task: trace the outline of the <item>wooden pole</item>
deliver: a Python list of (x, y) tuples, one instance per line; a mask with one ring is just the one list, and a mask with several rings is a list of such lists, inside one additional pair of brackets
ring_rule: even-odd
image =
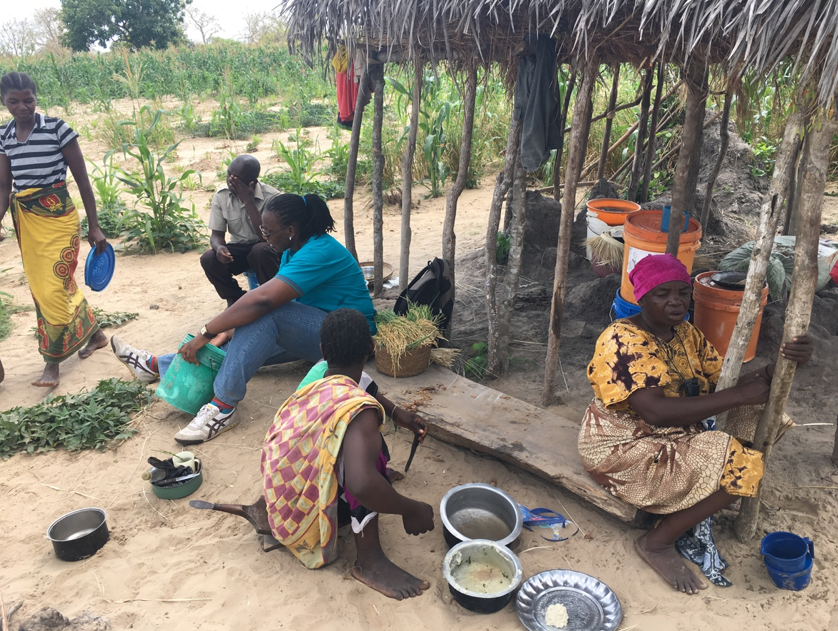
[(603, 141), (596, 177), (597, 181), (603, 178), (608, 154), (612, 127), (615, 114), (615, 109), (618, 91), (620, 64), (615, 64), (613, 68), (613, 77), (611, 90), (609, 98)]
[(732, 100), (732, 93), (730, 88), (725, 92), (723, 110), (720, 125), (720, 146), (717, 158), (707, 183), (700, 221), (703, 230), (706, 235), (708, 229), (714, 185), (722, 166), (729, 144), (729, 119)]
[(524, 237), (526, 218), (526, 173), (521, 162), (521, 150), (519, 142), (515, 163), (513, 180), (507, 203), (512, 205), (512, 219), (508, 228), (509, 246), (508, 262), (502, 279), (496, 288), (496, 301), (498, 314), (496, 331), (497, 339), (497, 352), (494, 358), (492, 375), (499, 376), (505, 374), (509, 367), (509, 334), (512, 315), (516, 301), (523, 258)]
[(631, 174), (629, 180), (627, 200), (636, 201), (640, 184), (644, 155), (643, 147), (647, 140), (649, 112), (653, 82), (653, 68), (646, 68), (644, 79), (638, 131), (636, 141), (634, 159)]
[[(819, 108), (812, 126), (805, 139), (802, 160), (802, 177), (800, 181), (801, 203), (799, 207), (792, 287), (786, 312), (783, 341), (788, 343), (796, 336), (805, 334), (808, 330), (818, 273), (817, 254), (823, 201), (829, 157), (830, 144), (838, 129), (838, 120), (830, 116), (826, 108)], [(759, 423), (754, 441), (754, 448), (763, 452), (767, 465), (780, 423), (782, 419), (797, 365), (778, 354), (768, 402)], [(764, 486), (764, 478), (755, 498), (742, 498), (742, 505), (734, 525), (736, 536), (742, 542), (748, 542), (755, 533), (760, 507), (760, 494)]]
[(418, 55), (414, 60), (414, 77), (411, 107), (410, 128), (406, 146), (401, 165), (402, 187), (401, 230), (401, 241), (399, 275), (399, 291), (402, 292), (406, 289), (409, 282), (409, 256), (412, 233), (410, 225), (410, 220), (412, 201), (412, 189), (413, 179), (412, 172), (418, 128), (418, 124), (421, 101), (421, 93), (423, 74), (423, 61)]
[(383, 292), (383, 175), (385, 160), (382, 149), (382, 128), (383, 122), (384, 88), (385, 84), (382, 63), (371, 68), (370, 75), (372, 79), (374, 88), (372, 139), (372, 168), (373, 224), (373, 259), (374, 263), (373, 286), (373, 296), (377, 297)]
[(500, 318), (497, 288), (500, 272), (497, 257), (497, 239), (503, 202), (512, 184), (516, 162), (520, 162), (518, 155), (520, 151), (521, 122), (513, 112), (509, 129), (505, 158), (504, 169), (498, 176), (490, 207), (485, 246), (487, 277), (485, 287), (486, 291), (485, 298), (487, 308), (488, 326), (487, 372), (491, 375), (502, 375), (500, 366), (504, 363), (503, 354), (508, 355), (508, 349), (500, 349)]
[(561, 201), (561, 167), (563, 155), (565, 128), (571, 96), (575, 86), (577, 76), (577, 72), (574, 67), (571, 71), (570, 77), (566, 85), (563, 103), (560, 116), (559, 129), (561, 130), (559, 136), (559, 141), (554, 160), (553, 171), (553, 196), (557, 201)]
[(576, 200), (576, 191), (584, 158), (585, 139), (583, 137), (587, 121), (586, 113), (589, 109), (598, 66), (594, 59), (585, 60), (582, 83), (576, 97), (573, 122), (569, 140), (567, 167), (565, 173), (565, 191), (560, 223), (548, 340), (542, 401), (544, 405), (552, 405), (558, 402), (556, 391), (557, 386), (560, 338), (570, 249), (571, 236)]
[[(761, 207), (759, 223), (749, 266), (742, 300), (737, 320), (724, 360), (716, 390), (719, 391), (736, 385), (756, 319), (759, 313), (761, 298), (779, 219), (782, 214), (783, 202), (787, 200), (788, 181), (795, 167), (795, 159), (798, 152), (805, 123), (799, 109), (791, 113), (787, 121), (782, 142), (777, 152), (774, 171), (769, 190)], [(727, 412), (717, 415), (717, 426), (724, 428)]]
[[(463, 107), (464, 114), (457, 176), (447, 196), (446, 203), (446, 212), (443, 224), (443, 233), (442, 244), (443, 258), (448, 262), (452, 287), (452, 301), (456, 292), (455, 273), (455, 262), (456, 236), (454, 231), (458, 200), (466, 185), (471, 155), (471, 147), (473, 130), (477, 80), (477, 66), (475, 65), (468, 70)], [(447, 340), (451, 340), (451, 323), (452, 317), (449, 321), (444, 336)]]
[(354, 221), (354, 212), (353, 205), (358, 153), (364, 108), (370, 99), (368, 84), (368, 65), (363, 68), (361, 73), (351, 134), (345, 185), (344, 210), (344, 232), (345, 246), (357, 261), (358, 256), (355, 244)]
[(682, 147), (679, 153), (673, 180), (672, 200), (666, 252), (677, 257), (683, 224), (683, 213), (690, 200), (694, 199), (694, 191), (688, 191), (691, 181), (694, 190), (693, 170), (697, 178), (697, 166), (700, 159), (701, 144), (703, 133), (704, 105), (707, 94), (706, 90), (708, 69), (705, 61), (694, 54), (687, 62), (684, 69), (684, 77), (687, 88), (687, 95), (685, 119), (682, 131)]
[(662, 90), (664, 82), (664, 68), (663, 61), (658, 62), (657, 82), (649, 130), (649, 137), (646, 149), (646, 153), (644, 173), (640, 203), (648, 202), (648, 198), (649, 188), (652, 177), (652, 168), (656, 147), (656, 138), (658, 127), (658, 122), (662, 98)]

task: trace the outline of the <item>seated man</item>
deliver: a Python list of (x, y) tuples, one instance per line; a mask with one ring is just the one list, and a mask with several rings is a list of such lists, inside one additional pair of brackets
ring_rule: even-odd
[(221, 187), (212, 198), (209, 226), (211, 230), (210, 248), (201, 257), (201, 264), (207, 277), (221, 298), (226, 300), (228, 307), (237, 301), (245, 292), (233, 277), (250, 269), (254, 272), (260, 285), (276, 276), (279, 266), (279, 255), (264, 239), (261, 232), (261, 212), (268, 201), (280, 192), (274, 188), (259, 182), (260, 164), (252, 155), (242, 155), (235, 158), (228, 167), (226, 185)]
[(383, 420), (383, 407), (359, 387), (364, 365), (374, 350), (366, 318), (359, 311), (341, 308), (326, 316), (320, 329), (321, 351), (329, 366), (323, 379), (315, 381), (297, 391), (280, 407), (266, 436), (261, 463), (270, 528), (274, 537), (287, 548), (309, 569), (318, 568), (336, 559), (337, 531), (343, 517), (350, 521), (355, 535), (356, 557), (352, 572), (354, 578), (391, 598), (400, 599), (420, 595), (430, 585), (394, 565), (382, 550), (379, 537), (378, 512), (401, 515), (405, 532), (417, 535), (433, 529), (433, 509), (428, 504), (403, 497), (389, 484), (379, 428)]

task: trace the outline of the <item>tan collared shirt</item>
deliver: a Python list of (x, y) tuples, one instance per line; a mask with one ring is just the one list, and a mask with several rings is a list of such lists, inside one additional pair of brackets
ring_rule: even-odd
[[(254, 227), (243, 202), (229, 190), (228, 186), (224, 185), (213, 196), (209, 221), (209, 228), (214, 231), (228, 232), (227, 243), (254, 243), (262, 240), (262, 236)], [(276, 189), (257, 181), (254, 190), (254, 202), (257, 210), (261, 213), (266, 203), (280, 192)]]

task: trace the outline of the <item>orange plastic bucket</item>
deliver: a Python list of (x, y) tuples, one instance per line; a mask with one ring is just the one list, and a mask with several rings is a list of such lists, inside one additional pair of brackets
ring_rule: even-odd
[[(621, 298), (633, 304), (637, 304), (632, 285), (629, 279), (629, 274), (637, 263), (648, 255), (665, 253), (668, 232), (661, 232), (662, 210), (640, 210), (629, 214), (625, 219), (623, 237), (625, 243), (621, 287)], [(686, 266), (687, 270), (691, 272), (696, 251), (701, 245), (702, 228), (697, 220), (690, 218), (688, 229), (681, 234), (677, 258)]]
[[(717, 272), (710, 271), (700, 274), (695, 278), (694, 289), (695, 310), (694, 315), (694, 324), (714, 346), (722, 357), (726, 354), (738, 317), (744, 292), (720, 287), (711, 281), (711, 276)], [(763, 289), (759, 310), (744, 358), (745, 363), (752, 360), (755, 356), (764, 308), (768, 299), (768, 286)]]
[(608, 198), (599, 198), (587, 202), (587, 216), (598, 219), (610, 226), (616, 226), (623, 225), (628, 214), (634, 212), (639, 211), (641, 207), (634, 202), (624, 200)]

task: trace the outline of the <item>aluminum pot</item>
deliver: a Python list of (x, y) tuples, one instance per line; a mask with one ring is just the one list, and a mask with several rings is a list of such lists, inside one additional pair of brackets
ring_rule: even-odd
[(90, 557), (103, 547), (109, 539), (109, 532), (106, 521), (106, 514), (104, 510), (99, 508), (83, 508), (63, 515), (51, 524), (47, 531), (47, 538), (52, 541), (56, 557), (66, 561), (76, 561)]
[[(455, 601), (468, 610), (480, 613), (494, 613), (504, 608), (513, 598), (522, 581), (522, 567), (519, 558), (505, 546), (493, 541), (485, 540), (471, 540), (457, 544), (448, 551), (443, 562), (443, 574), (449, 585), (449, 590)], [(467, 563), (470, 568), (473, 563), (491, 566), (509, 581), (507, 585), (498, 591), (490, 593), (482, 593), (468, 588), (461, 583), (462, 577), (461, 570)]]
[(504, 546), (510, 546), (520, 535), (523, 525), (523, 516), (517, 503), (505, 492), (495, 487), (481, 483), (471, 483), (452, 488), (443, 498), (440, 505), (440, 512), (445, 540), (449, 547), (464, 541), (475, 539), (485, 539), (496, 542)]

